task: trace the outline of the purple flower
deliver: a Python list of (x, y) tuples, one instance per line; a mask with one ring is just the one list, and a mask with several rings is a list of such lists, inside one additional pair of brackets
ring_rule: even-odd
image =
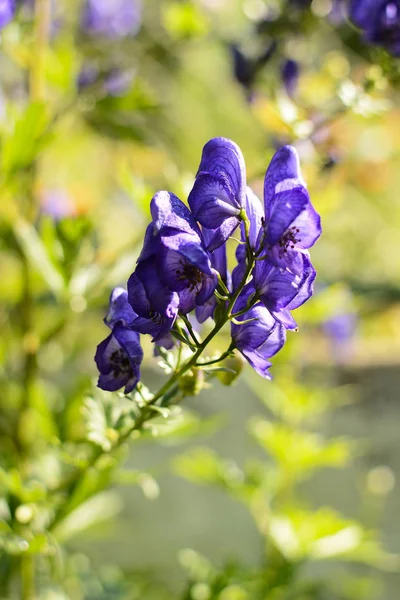
[(107, 391), (116, 391), (123, 387), (125, 394), (130, 393), (136, 386), (140, 378), (140, 366), (143, 359), (143, 352), (140, 343), (140, 337), (138, 333), (127, 328), (119, 321), (113, 328), (112, 333), (102, 342), (98, 345), (95, 357), (95, 361), (97, 365), (100, 375), (98, 381), (98, 387)]
[(113, 96), (123, 96), (128, 90), (132, 83), (134, 76), (133, 72), (119, 69), (120, 68), (110, 68), (106, 73), (101, 74), (96, 66), (91, 64), (85, 64), (82, 68), (77, 77), (76, 83), (78, 91), (82, 92), (87, 89), (92, 87), (97, 84), (103, 91), (106, 95)]
[(240, 149), (234, 142), (225, 138), (213, 138), (204, 146), (200, 165), (193, 188), (189, 195), (188, 202), (195, 218), (204, 227), (213, 231), (211, 238), (207, 246), (208, 250), (213, 251), (225, 242), (239, 224), (241, 212), (245, 205), (246, 191), (246, 179), (244, 159)]
[(299, 267), (303, 266), (299, 253), (311, 247), (321, 234), (320, 217), (311, 204), (300, 170), (297, 152), (292, 146), (284, 146), (277, 151), (271, 161), (266, 174), (264, 184), (265, 226), (265, 247), (270, 260), (277, 266), (288, 267), (293, 271), (300, 275)]
[(201, 306), (212, 296), (217, 284), (217, 276), (212, 267), (210, 254), (206, 250), (200, 230), (193, 216), (187, 207), (175, 196), (167, 192), (158, 192), (151, 201), (151, 211), (153, 219), (153, 239), (149, 241), (150, 246), (158, 242), (156, 253), (157, 272), (161, 282), (170, 290), (179, 294), (179, 308), (185, 314), (194, 309), (196, 305)]
[[(259, 303), (237, 319), (239, 321), (246, 321), (253, 319), (249, 322), (239, 325), (232, 322), (231, 327), (231, 334), (237, 348), (243, 355), (253, 368), (262, 376), (268, 379), (272, 379), (269, 370), (271, 363), (268, 359), (277, 353), (283, 347), (286, 337), (285, 328), (277, 322), (267, 309)], [(235, 303), (235, 310), (238, 311), (244, 308), (246, 304), (247, 298), (246, 293)]]
[(98, 81), (99, 73), (98, 69), (94, 65), (86, 64), (82, 68), (78, 74), (76, 81), (77, 88), (79, 92), (81, 92), (94, 85)]
[(0, 0), (0, 29), (4, 27), (13, 19), (15, 12), (15, 0)]
[(84, 30), (91, 34), (100, 35), (111, 38), (119, 38), (131, 35), (136, 35), (140, 28), (142, 8), (140, 0), (86, 0), (82, 16), (82, 26)]
[(77, 216), (77, 208), (68, 192), (61, 188), (57, 189), (48, 190), (42, 195), (41, 202), (41, 210), (46, 214), (52, 217), (55, 221), (59, 221), (65, 218)]
[[(226, 245), (224, 244), (211, 253), (210, 258), (212, 268), (220, 275), (222, 280), (229, 290), (231, 287), (231, 279), (230, 274), (227, 269), (227, 262)], [(215, 308), (216, 308), (218, 302), (217, 297), (213, 294), (209, 299), (205, 301), (203, 305), (196, 306), (196, 317), (199, 323), (203, 323), (208, 317), (213, 317)], [(209, 242), (213, 233), (211, 230), (203, 229), (202, 233), (205, 245)]]
[(400, 57), (400, 0), (352, 0), (350, 7), (350, 17), (354, 24), (363, 30), (365, 39), (369, 42), (383, 47), (396, 57)]
[(179, 303), (179, 298), (178, 294), (167, 289), (161, 282), (157, 273), (156, 262), (154, 256), (150, 258), (139, 263), (134, 272), (130, 277), (128, 281), (128, 299), (131, 306), (138, 316), (132, 324), (136, 331), (145, 334), (150, 334), (156, 344), (162, 345), (168, 349), (173, 346), (173, 339), (168, 335), (174, 323), (178, 313)]
[(123, 287), (115, 287), (110, 296), (108, 313), (104, 319), (105, 324), (112, 329), (117, 323), (121, 323), (125, 327), (130, 327), (137, 316), (128, 301), (128, 293)]
[(281, 74), (282, 79), (286, 92), (290, 98), (293, 98), (297, 90), (300, 72), (300, 68), (298, 62), (291, 59), (287, 59), (284, 63), (282, 67)]
[(298, 267), (298, 273), (293, 272), (286, 268), (277, 267), (266, 259), (257, 263), (254, 271), (252, 284), (257, 294), (257, 296), (268, 310), (272, 313), (275, 318), (289, 329), (295, 329), (297, 326), (289, 311), (299, 307), (313, 294), (313, 284), (315, 277), (315, 271), (307, 254), (299, 253), (298, 255), (302, 265)]

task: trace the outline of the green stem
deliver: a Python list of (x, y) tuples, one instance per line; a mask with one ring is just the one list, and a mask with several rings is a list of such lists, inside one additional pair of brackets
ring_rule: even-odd
[(181, 319), (183, 320), (194, 343), (196, 347), (199, 347), (200, 343), (196, 335), (190, 322), (190, 321), (186, 315), (182, 314), (180, 314)]
[[(174, 372), (168, 380), (143, 408), (139, 417), (135, 419), (133, 426), (120, 436), (111, 451), (117, 451), (129, 438), (134, 431), (140, 430), (143, 424), (155, 417), (155, 412), (151, 407), (161, 399), (165, 399), (168, 396), (173, 397), (178, 387), (179, 379), (189, 370), (203, 365), (196, 363), (208, 345), (223, 327), (232, 317), (231, 313), (238, 298), (242, 290), (246, 283), (255, 263), (253, 253), (249, 251), (247, 267), (240, 283), (237, 289), (230, 299), (224, 316), (214, 327), (208, 335), (203, 341), (198, 343), (198, 347), (187, 362)], [(73, 498), (74, 493), (84, 479), (87, 470), (95, 467), (97, 462), (106, 453), (101, 448), (97, 448), (90, 461), (86, 466), (84, 471), (80, 471), (66, 482), (61, 485), (57, 491), (68, 489), (69, 498)], [(64, 505), (62, 511), (57, 512), (48, 530), (54, 530), (57, 524), (71, 512), (73, 505), (68, 506)], [(230, 354), (233, 349), (233, 342), (227, 351), (222, 354), (219, 359), (210, 361), (203, 364), (213, 364), (221, 360)]]
[(26, 555), (21, 558), (21, 600), (35, 600), (35, 578), (34, 557), (31, 555)]
[(233, 351), (235, 347), (235, 343), (232, 341), (228, 349), (219, 356), (218, 358), (203, 362), (200, 362), (196, 363), (197, 368), (198, 367), (202, 367), (210, 365), (215, 364), (222, 361), (230, 355)]
[(41, 101), (45, 100), (46, 92), (46, 57), (50, 31), (51, 21), (51, 0), (35, 0), (34, 31), (34, 47), (31, 66), (30, 77), (30, 95), (32, 101)]

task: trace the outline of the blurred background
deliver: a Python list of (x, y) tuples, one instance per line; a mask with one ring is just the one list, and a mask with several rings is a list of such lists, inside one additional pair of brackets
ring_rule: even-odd
[[(32, 2), (19, 0), (13, 18), (4, 17), (1, 33), (0, 108), (1, 164), (0, 321), (1, 325), (0, 476), (0, 598), (80, 599), (307, 600), (397, 600), (399, 581), (400, 523), (398, 518), (400, 459), (399, 417), (400, 355), (399, 149), (398, 64), (384, 49), (369, 45), (346, 16), (346, 2), (330, 0), (103, 0), (38, 0), (36, 10), (48, 4), (49, 40), (41, 38)], [(286, 347), (274, 360), (272, 382), (262, 380), (245, 366), (239, 382), (220, 381), (184, 403), (182, 415), (169, 425), (159, 423), (115, 457), (112, 453), (97, 472), (90, 468), (90, 454), (96, 445), (106, 452), (113, 446), (113, 398), (96, 391), (95, 347), (108, 333), (102, 322), (113, 286), (125, 285), (140, 251), (153, 193), (166, 188), (186, 202), (205, 142), (216, 136), (230, 137), (241, 147), (246, 161), (248, 182), (261, 198), (264, 173), (275, 150), (287, 142), (296, 146), (313, 204), (322, 217), (323, 234), (312, 254), (317, 273), (315, 296), (295, 313), (300, 332), (290, 333)], [(143, 382), (156, 391), (163, 377), (146, 339)], [(70, 486), (68, 476), (76, 468), (88, 469), (83, 486)], [(32, 565), (35, 560), (35, 593), (23, 591)], [(223, 334), (214, 347), (227, 347)], [(31, 64), (43, 59), (42, 73)]]

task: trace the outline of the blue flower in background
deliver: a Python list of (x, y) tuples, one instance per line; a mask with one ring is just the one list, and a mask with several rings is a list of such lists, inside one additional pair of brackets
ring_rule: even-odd
[(284, 61), (281, 72), (281, 75), (285, 90), (290, 98), (293, 98), (297, 90), (300, 73), (300, 69), (299, 64), (297, 61), (290, 59)]
[(352, 0), (350, 7), (350, 17), (354, 24), (363, 30), (365, 38), (368, 42), (381, 46), (396, 57), (400, 57), (400, 0)]
[(143, 359), (143, 351), (140, 344), (140, 337), (138, 333), (127, 328), (119, 321), (113, 328), (112, 333), (102, 342), (98, 345), (95, 357), (95, 359), (100, 375), (98, 381), (98, 387), (107, 391), (116, 391), (123, 387), (126, 394), (131, 392), (136, 386), (140, 378), (140, 366)]
[(195, 218), (204, 227), (213, 231), (207, 246), (208, 251), (214, 250), (223, 244), (233, 232), (239, 224), (241, 210), (245, 207), (246, 191), (246, 176), (244, 159), (240, 148), (231, 140), (224, 138), (213, 138), (204, 146), (200, 165), (193, 188), (188, 197), (189, 205)]
[(15, 12), (15, 0), (0, 0), (0, 29), (4, 27), (13, 19)]
[(77, 77), (76, 82), (77, 88), (80, 93), (96, 85), (100, 88), (98, 92), (103, 92), (104, 95), (115, 96), (123, 96), (129, 89), (134, 78), (134, 72), (131, 70), (124, 70), (114, 67), (103, 73), (99, 72), (99, 69), (94, 64), (84, 64)]
[(85, 31), (91, 34), (114, 38), (119, 38), (131, 35), (137, 35), (141, 25), (142, 6), (140, 0), (86, 0), (82, 16), (82, 26)]

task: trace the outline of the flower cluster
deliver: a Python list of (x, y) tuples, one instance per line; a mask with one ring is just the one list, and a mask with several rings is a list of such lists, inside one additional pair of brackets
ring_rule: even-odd
[[(142, 357), (138, 334), (150, 334), (156, 346), (170, 349), (176, 344), (187, 343), (192, 353), (190, 365), (195, 365), (208, 342), (226, 323), (230, 322), (232, 339), (229, 352), (236, 348), (260, 375), (269, 378), (270, 359), (284, 344), (287, 330), (296, 329), (296, 323), (291, 313), (312, 295), (315, 273), (308, 251), (321, 234), (320, 218), (312, 205), (301, 174), (296, 150), (290, 146), (281, 147), (273, 157), (264, 178), (264, 206), (247, 185), (244, 159), (239, 147), (229, 139), (213, 138), (205, 146), (193, 187), (188, 197), (189, 208), (174, 194), (164, 191), (157, 192), (150, 203), (152, 220), (146, 230), (143, 247), (135, 269), (128, 281), (127, 291), (119, 287), (112, 293), (109, 312), (105, 321), (113, 332), (98, 347), (96, 360), (100, 373), (99, 386), (109, 391), (125, 386), (125, 392), (132, 390), (139, 379), (139, 367)], [(189, 313), (193, 313), (201, 324), (208, 318), (214, 319), (214, 327), (204, 342), (199, 342), (190, 326)], [(227, 266), (227, 242), (238, 227), (241, 237), (236, 250), (236, 265), (230, 276)]]
[(131, 35), (135, 35), (138, 31), (141, 25), (141, 18), (142, 6), (140, 0), (86, 0), (82, 15), (82, 27), (87, 33), (112, 38), (122, 38)]
[(350, 7), (350, 17), (354, 23), (364, 31), (365, 39), (369, 42), (383, 47), (394, 56), (400, 57), (400, 0), (352, 0)]
[(15, 0), (1, 0), (0, 5), (0, 30), (4, 27), (11, 21), (14, 16), (15, 12)]

